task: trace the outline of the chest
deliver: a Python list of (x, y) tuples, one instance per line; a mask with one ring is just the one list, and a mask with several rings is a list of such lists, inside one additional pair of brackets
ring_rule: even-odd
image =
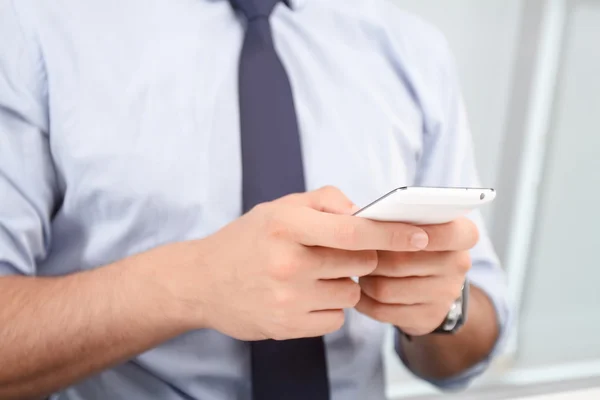
[[(55, 36), (52, 51), (46, 54), (50, 94), (52, 149), (65, 192), (64, 212), (76, 212), (93, 207), (95, 214), (109, 220), (144, 220), (151, 211), (174, 223), (192, 218), (208, 233), (238, 216), (241, 208), (241, 157), (237, 83), (239, 54), (243, 38), (243, 25), (225, 2), (199, 2), (203, 7), (183, 8), (180, 3), (158, 1), (135, 11), (135, 20), (108, 11), (105, 5), (73, 7), (77, 18), (67, 19)], [(325, 10), (299, 13), (281, 10), (271, 20), (277, 50), (288, 73), (293, 89), (303, 149), (306, 185), (309, 190), (325, 185), (337, 185), (356, 203), (363, 204), (394, 187), (411, 184), (421, 149), (422, 117), (398, 71), (389, 56), (357, 30), (350, 35), (333, 35)], [(136, 0), (121, 3), (124, 8), (140, 6)], [(356, 38), (349, 44), (343, 37)], [(351, 21), (344, 21), (344, 26), (353, 26)]]

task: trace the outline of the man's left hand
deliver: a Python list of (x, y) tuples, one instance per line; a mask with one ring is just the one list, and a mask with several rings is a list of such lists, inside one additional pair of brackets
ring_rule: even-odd
[(408, 335), (419, 336), (431, 333), (443, 322), (454, 301), (459, 298), (467, 274), (471, 267), (469, 251), (478, 242), (479, 236), (478, 230), (474, 223), (465, 217), (447, 224), (423, 226), (428, 242), (424, 251), (414, 252), (392, 252), (380, 251), (378, 265), (373, 273), (360, 279), (360, 285), (363, 293), (356, 309), (374, 319), (395, 325)]

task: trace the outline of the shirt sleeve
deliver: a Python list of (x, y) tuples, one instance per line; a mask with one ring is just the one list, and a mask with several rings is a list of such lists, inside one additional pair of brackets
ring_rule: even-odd
[(26, 29), (26, 24), (16, 8), (17, 3), (10, 0), (0, 0), (0, 275), (35, 275), (37, 263), (45, 257), (50, 243), (50, 221), (53, 210), (57, 203), (56, 176), (50, 152), (48, 132), (48, 119), (46, 103), (47, 89), (43, 62), (32, 31)]
[[(440, 35), (428, 35), (436, 40), (429, 43), (420, 43), (422, 48), (431, 49), (435, 54), (420, 59), (423, 65), (412, 66), (416, 70), (429, 71), (428, 75), (420, 75), (419, 83), (415, 85), (424, 115), (424, 127), (423, 148), (414, 185), (421, 186), (482, 187), (476, 168), (471, 134), (453, 57), (444, 38)], [(494, 306), (500, 330), (499, 338), (493, 350), (484, 361), (458, 376), (448, 379), (439, 381), (427, 380), (442, 390), (457, 390), (465, 387), (476, 377), (486, 370), (491, 359), (499, 353), (506, 338), (509, 327), (510, 319), (505, 276), (487, 232), (480, 212), (476, 211), (468, 215), (476, 224), (480, 232), (480, 241), (472, 250), (472, 268), (469, 274), (471, 284), (481, 289), (490, 299)], [(401, 340), (396, 339), (396, 350), (406, 366), (400, 344)]]

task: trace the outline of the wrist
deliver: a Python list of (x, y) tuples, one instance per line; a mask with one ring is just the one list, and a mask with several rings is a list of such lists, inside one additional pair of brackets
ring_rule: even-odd
[(201, 268), (199, 262), (201, 255), (197, 245), (198, 241), (188, 241), (169, 244), (159, 247), (146, 253), (142, 264), (145, 264), (144, 269), (152, 271), (146, 275), (150, 280), (150, 286), (156, 291), (158, 300), (157, 304), (167, 316), (171, 322), (185, 331), (207, 328), (201, 295), (204, 291), (199, 284), (202, 279), (194, 279), (195, 272)]
[(400, 357), (418, 375), (436, 379), (445, 379), (455, 376), (482, 361), (489, 355), (498, 339), (498, 326), (496, 322), (496, 313), (488, 297), (479, 289), (471, 284), (471, 291), (469, 305), (469, 317), (465, 324), (457, 334), (453, 335), (435, 334), (412, 337), (411, 341), (400, 335), (397, 343)]

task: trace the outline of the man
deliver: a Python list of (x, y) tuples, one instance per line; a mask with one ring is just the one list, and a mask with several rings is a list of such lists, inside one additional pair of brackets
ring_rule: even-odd
[[(478, 214), (445, 225), (424, 227), (368, 221), (351, 215), (357, 204), (364, 204), (397, 186), (478, 186), (470, 137), (451, 56), (442, 36), (432, 27), (381, 0), (228, 1), (224, 0), (114, 0), (92, 1), (0, 0), (0, 361), (0, 399), (202, 399), (384, 399), (381, 346), (385, 327), (395, 326), (398, 355), (415, 374), (446, 390), (463, 387), (488, 364), (506, 330), (507, 312), (502, 273)], [(470, 295), (464, 315), (449, 314)]]

